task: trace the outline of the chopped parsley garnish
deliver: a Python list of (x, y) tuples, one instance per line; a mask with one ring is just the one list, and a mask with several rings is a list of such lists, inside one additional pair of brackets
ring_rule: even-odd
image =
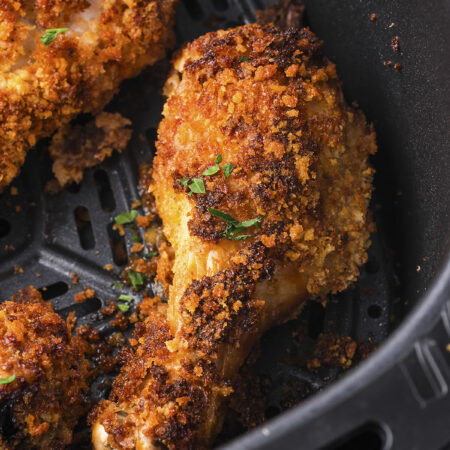
[(261, 216), (241, 222), (238, 221), (226, 212), (213, 208), (209, 208), (208, 211), (211, 214), (222, 220), (228, 224), (225, 230), (223, 231), (222, 236), (230, 240), (243, 240), (255, 236), (250, 234), (242, 235), (238, 235), (238, 234), (251, 227), (259, 228), (261, 222), (264, 217)]
[(16, 375), (14, 374), (9, 377), (5, 378), (0, 378), (0, 384), (8, 384), (12, 382), (16, 379)]
[(118, 309), (123, 312), (127, 312), (129, 310), (130, 306), (126, 304), (119, 304), (121, 303), (117, 304)]
[(119, 282), (116, 282), (111, 285), (116, 288), (121, 290), (123, 289), (123, 285)]
[(144, 258), (148, 260), (153, 258), (154, 257), (159, 256), (159, 252), (157, 251), (151, 251), (153, 252), (148, 252), (148, 253), (144, 255)]
[(57, 28), (53, 29), (47, 29), (44, 35), (41, 36), (40, 39), (43, 45), (46, 46), (50, 45), (56, 38), (59, 34), (69, 31), (69, 28)]
[(220, 171), (220, 169), (219, 165), (216, 164), (206, 169), (202, 174), (202, 176), (210, 176), (215, 174)]
[(121, 225), (123, 225), (133, 223), (136, 218), (138, 214), (137, 210), (132, 209), (130, 212), (123, 212), (116, 216), (115, 219), (116, 224)]
[(119, 300), (121, 300), (129, 302), (133, 301), (133, 297), (123, 294), (122, 293), (119, 297)]
[(144, 284), (144, 279), (141, 273), (135, 271), (131, 269), (128, 272), (128, 277), (134, 289), (138, 289), (140, 287)]
[(234, 168), (234, 165), (230, 163), (228, 163), (223, 166), (223, 171), (225, 178), (228, 178), (232, 172)]
[(193, 193), (199, 194), (203, 194), (207, 192), (206, 191), (203, 180), (202, 178), (193, 178), (191, 182), (188, 186), (191, 190), (190, 195)]
[(222, 157), (221, 154), (218, 154), (215, 159), (215, 165), (212, 166), (206, 169), (202, 174), (202, 176), (210, 176), (215, 174), (220, 171), (220, 169), (219, 165), (222, 161)]
[(250, 58), (246, 56), (240, 56), (240, 58), (239, 58), (241, 62), (245, 62), (250, 61)]
[(189, 182), (189, 178), (184, 178), (176, 180), (179, 181), (183, 186), (187, 186), (187, 185)]

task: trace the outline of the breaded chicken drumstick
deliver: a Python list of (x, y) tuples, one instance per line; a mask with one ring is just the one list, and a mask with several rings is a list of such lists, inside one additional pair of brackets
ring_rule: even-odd
[(18, 173), (28, 151), (39, 139), (50, 135), (60, 126), (67, 123), (80, 113), (98, 113), (112, 97), (123, 79), (137, 75), (144, 67), (161, 59), (174, 40), (172, 27), (176, 0), (111, 0), (73, 0), (38, 0), (34, 2), (18, 2), (14, 0), (3, 0), (0, 9), (0, 192)]
[(11, 300), (0, 303), (0, 448), (8, 450), (17, 449), (46, 449), (51, 450), (62, 449), (71, 443), (73, 429), (82, 415), (86, 413), (87, 406), (83, 397), (89, 391), (86, 382), (90, 367), (81, 350), (73, 339), (65, 322), (54, 312), (50, 302), (43, 302), (39, 292), (31, 287), (19, 291)]
[(102, 403), (94, 415), (93, 440), (96, 449), (150, 449), (162, 444), (171, 449), (202, 448), (210, 446), (221, 425), (226, 401), (235, 375), (254, 344), (265, 330), (296, 315), (307, 299), (343, 290), (358, 277), (358, 267), (366, 261), (371, 223), (368, 212), (373, 171), (368, 162), (368, 155), (376, 151), (375, 136), (362, 113), (346, 104), (334, 66), (321, 54), (319, 41), (309, 29), (280, 31), (270, 26), (247, 25), (242, 27), (208, 34), (187, 45), (175, 61), (175, 69), (166, 86), (169, 95), (160, 128), (150, 190), (154, 195), (164, 232), (174, 251), (173, 279), (166, 316), (149, 317), (137, 330), (130, 352), (130, 358), (115, 381), (110, 399)]

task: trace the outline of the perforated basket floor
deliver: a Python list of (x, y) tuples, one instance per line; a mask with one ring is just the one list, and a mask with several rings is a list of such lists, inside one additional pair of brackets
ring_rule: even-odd
[[(1, 300), (7, 299), (21, 287), (32, 285), (41, 290), (45, 299), (51, 300), (56, 311), (64, 317), (74, 310), (77, 317), (77, 325), (90, 324), (106, 335), (113, 330), (98, 311), (119, 294), (112, 286), (127, 260), (113, 250), (123, 245), (128, 249), (132, 244), (130, 236), (121, 237), (112, 230), (115, 215), (123, 211), (128, 211), (132, 202), (137, 199), (137, 170), (140, 162), (152, 160), (157, 129), (163, 104), (160, 90), (168, 65), (167, 61), (159, 64), (156, 69), (149, 68), (135, 80), (125, 82), (118, 96), (107, 109), (120, 112), (132, 120), (134, 133), (127, 150), (122, 156), (116, 155), (101, 165), (86, 172), (82, 183), (54, 196), (44, 194), (44, 184), (51, 177), (49, 160), (45, 153), (46, 142), (42, 142), (29, 154), (21, 175), (13, 184), (19, 193), (13, 196), (9, 190), (0, 196), (0, 284)], [(326, 308), (316, 303), (309, 305), (298, 319), (270, 331), (262, 340), (259, 357), (254, 367), (256, 373), (272, 381), (267, 397), (266, 410), (268, 418), (295, 403), (296, 394), (291, 391), (286, 395), (286, 385), (294, 386), (298, 383), (309, 392), (315, 392), (334, 380), (338, 373), (337, 369), (323, 370), (313, 374), (288, 361), (295, 360), (296, 352), (303, 352), (301, 346), (291, 345), (297, 330), (307, 324), (306, 345), (321, 332), (334, 332), (365, 341), (371, 335), (376, 342), (383, 340), (389, 333), (390, 305), (395, 298), (395, 279), (383, 243), (383, 223), (376, 217), (379, 232), (373, 238), (369, 261), (363, 269), (356, 285), (345, 293), (331, 298)], [(213, 29), (229, 27), (254, 20), (254, 10), (268, 2), (213, 0), (186, 0), (179, 3), (177, 31), (178, 42), (182, 43)], [(80, 304), (74, 303), (74, 294), (82, 290), (85, 285), (95, 290), (95, 298)], [(71, 276), (74, 272), (79, 275), (79, 285), (74, 285)], [(115, 269), (110, 273), (103, 268), (107, 264), (113, 264)], [(101, 397), (106, 392), (96, 391), (96, 398)], [(233, 437), (235, 430), (221, 439)]]

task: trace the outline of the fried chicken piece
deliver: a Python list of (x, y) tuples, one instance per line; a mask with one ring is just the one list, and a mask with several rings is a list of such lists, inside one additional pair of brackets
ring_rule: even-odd
[(252, 347), (265, 330), (296, 315), (308, 299), (345, 289), (359, 274), (358, 267), (366, 261), (371, 225), (368, 209), (373, 171), (368, 162), (368, 155), (376, 151), (375, 135), (362, 113), (346, 104), (334, 66), (320, 53), (321, 44), (309, 29), (281, 31), (270, 26), (247, 25), (233, 29), (207, 34), (182, 49), (174, 63), (175, 69), (165, 88), (169, 95), (160, 127), (152, 181), (148, 189), (153, 193), (165, 235), (174, 249), (173, 279), (166, 318), (149, 318), (139, 329), (129, 357), (114, 384), (110, 399), (101, 403), (94, 413), (93, 440), (96, 449), (149, 449), (162, 444), (171, 449), (209, 447), (220, 428), (231, 383)]
[[(70, 1), (64, 0), (38, 0), (33, 3), (4, 0), (0, 8), (0, 191), (18, 174), (28, 150), (41, 138), (48, 136), (80, 113), (98, 113), (112, 97), (123, 79), (135, 76), (146, 66), (164, 57), (167, 49), (174, 43), (173, 27), (175, 0), (112, 0), (94, 0), (90, 3), (85, 0)], [(46, 46), (40, 40), (47, 29), (69, 28), (56, 36), (55, 40)]]
[(30, 286), (21, 290), (9, 300), (0, 304), (0, 378), (13, 380), (0, 385), (0, 448), (9, 450), (14, 449), (61, 449), (71, 443), (73, 430), (79, 419), (86, 411), (87, 406), (83, 398), (88, 389), (86, 384), (89, 368), (89, 364), (71, 336), (66, 323), (54, 312), (50, 303), (42, 301), (40, 293)]
[(49, 149), (50, 155), (54, 161), (52, 168), (60, 187), (64, 187), (72, 182), (80, 183), (83, 177), (83, 171), (87, 168), (95, 166), (111, 155), (114, 150), (121, 152), (125, 149), (131, 137), (132, 131), (128, 126), (132, 123), (118, 113), (102, 112), (91, 121), (84, 125), (75, 125), (67, 124), (61, 127), (53, 137)]

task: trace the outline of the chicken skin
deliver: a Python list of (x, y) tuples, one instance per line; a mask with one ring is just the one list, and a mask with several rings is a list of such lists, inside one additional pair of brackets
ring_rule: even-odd
[(102, 0), (38, 0), (33, 3), (4, 0), (0, 7), (0, 192), (18, 173), (28, 151), (40, 138), (49, 136), (60, 126), (66, 124), (80, 113), (97, 113), (109, 102), (123, 79), (135, 76), (147, 65), (152, 64), (165, 56), (166, 50), (175, 42), (172, 28), (176, 0), (114, 0), (110, 1)]
[(187, 45), (177, 56), (165, 89), (168, 96), (160, 126), (152, 181), (147, 189), (154, 194), (156, 208), (162, 220), (164, 233), (174, 250), (173, 277), (166, 313), (157, 312), (137, 328), (127, 360), (114, 384), (110, 399), (101, 403), (93, 415), (93, 442), (96, 449), (152, 449), (162, 445), (174, 449), (209, 447), (220, 428), (233, 380), (252, 347), (266, 329), (297, 315), (308, 298), (324, 298), (328, 293), (341, 291), (357, 278), (360, 266), (366, 261), (372, 226), (368, 210), (373, 172), (367, 157), (376, 151), (375, 135), (362, 113), (346, 104), (334, 66), (321, 53), (321, 43), (309, 29), (281, 31), (270, 26), (247, 25), (238, 28), (210, 33)]
[(86, 384), (89, 368), (89, 364), (76, 344), (73, 340), (66, 324), (53, 310), (51, 304), (43, 301), (39, 292), (31, 287), (20, 291), (9, 300), (0, 305), (0, 448), (5, 450), (20, 449), (63, 449), (71, 442), (73, 429), (82, 415), (86, 413), (87, 406), (83, 398), (88, 389)]

